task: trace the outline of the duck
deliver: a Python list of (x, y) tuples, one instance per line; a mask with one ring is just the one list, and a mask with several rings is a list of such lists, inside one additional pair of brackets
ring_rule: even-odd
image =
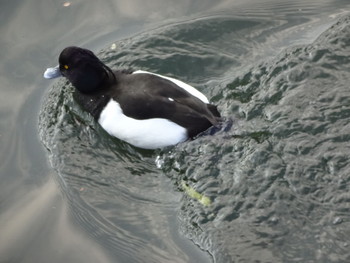
[(102, 62), (92, 51), (80, 47), (70, 46), (63, 49), (58, 58), (59, 66), (47, 68), (43, 76), (47, 79), (53, 79), (59, 77), (65, 77), (74, 87), (74, 100), (80, 105), (82, 109), (90, 114), (108, 134), (139, 148), (152, 150), (169, 146), (173, 146), (193, 138), (212, 127), (219, 127), (221, 120), (221, 116), (216, 106), (210, 103), (205, 95), (190, 85), (174, 78), (142, 70), (113, 70)]

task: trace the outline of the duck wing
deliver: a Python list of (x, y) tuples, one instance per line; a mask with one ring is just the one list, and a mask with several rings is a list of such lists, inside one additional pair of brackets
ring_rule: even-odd
[(217, 126), (220, 120), (220, 115), (214, 105), (205, 103), (201, 100), (180, 87), (171, 81), (152, 74), (122, 74), (117, 77), (117, 82), (116, 86), (113, 90), (111, 97), (119, 103), (125, 115), (132, 118), (139, 119), (162, 118), (167, 119), (184, 127), (189, 131), (189, 136), (192, 137), (200, 132), (205, 130), (213, 125)]

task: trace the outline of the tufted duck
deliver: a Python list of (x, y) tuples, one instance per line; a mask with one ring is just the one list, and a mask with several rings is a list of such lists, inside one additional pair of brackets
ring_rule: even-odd
[(140, 70), (134, 71), (113, 71), (101, 61), (89, 50), (78, 47), (66, 47), (59, 56), (59, 65), (54, 68), (48, 68), (44, 74), (45, 78), (50, 79), (62, 76), (66, 77), (76, 89), (74, 96), (83, 109), (90, 113), (109, 134), (140, 148), (154, 149), (177, 144), (195, 136), (213, 126), (217, 126), (220, 121), (220, 114), (215, 106), (211, 104), (205, 96), (193, 87), (179, 80)]

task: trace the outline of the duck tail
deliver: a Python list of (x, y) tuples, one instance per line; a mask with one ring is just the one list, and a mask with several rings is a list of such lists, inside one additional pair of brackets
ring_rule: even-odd
[(209, 111), (216, 117), (221, 118), (221, 115), (218, 110), (216, 105), (211, 104), (207, 104)]
[(216, 127), (218, 127), (220, 122), (222, 122), (221, 114), (219, 112), (216, 105), (211, 104), (207, 104), (207, 107), (209, 111), (211, 116), (207, 119)]

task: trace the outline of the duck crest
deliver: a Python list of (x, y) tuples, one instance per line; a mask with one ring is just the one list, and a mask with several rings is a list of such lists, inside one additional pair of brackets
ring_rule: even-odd
[(100, 61), (94, 53), (89, 50), (75, 47), (66, 47), (61, 53), (59, 59), (60, 68), (62, 75), (66, 77), (72, 84), (76, 89), (83, 93), (94, 93), (102, 88), (115, 83), (116, 79), (114, 74), (112, 70), (106, 65)]

